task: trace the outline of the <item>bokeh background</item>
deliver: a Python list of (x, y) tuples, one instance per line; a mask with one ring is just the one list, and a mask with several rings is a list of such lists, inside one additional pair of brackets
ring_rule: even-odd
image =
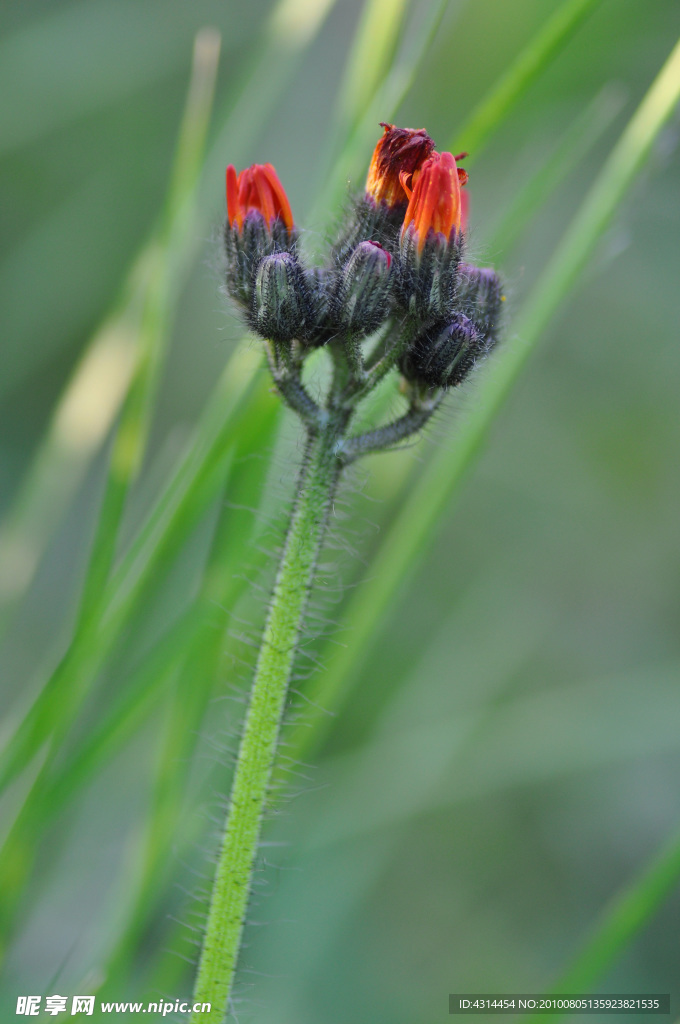
[[(637, 876), (680, 823), (680, 474), (678, 301), (680, 190), (677, 118), (660, 136), (651, 160), (493, 425), (485, 448), (357, 665), (349, 698), (329, 722), (311, 765), (283, 775), (285, 794), (269, 824), (239, 985), (239, 1020), (287, 1024), (447, 1020), (449, 991), (545, 992), (573, 957), (609, 900)], [(278, 23), (265, 0), (61, 0), (5, 0), (0, 43), (1, 305), (0, 510), (10, 516), (59, 400), (84, 349), (118, 298), (125, 275), (161, 214), (198, 28), (215, 26), (222, 46), (207, 160), (143, 467), (128, 501), (119, 549), (123, 552), (189, 439), (220, 373), (243, 334), (220, 290), (218, 243), (225, 163), (274, 162), (311, 249), (326, 238), (329, 217), (316, 200), (336, 157), (354, 35), (363, 15), (359, 0), (293, 0)], [(680, 34), (680, 8), (674, 0), (601, 0), (509, 113), (478, 156), (470, 154), (471, 244), (476, 259), (501, 269), (508, 284), (508, 329), (610, 148)], [(36, 857), (12, 929), (3, 994), (12, 1013), (17, 993), (90, 991), (99, 986), (128, 924), (171, 691), (161, 689), (135, 729), (104, 757), (31, 845)], [(117, 972), (112, 999), (174, 997), (190, 992), (196, 926), (225, 793), (272, 561), (252, 553), (277, 545), (298, 456), (296, 424), (285, 418), (278, 439), (244, 457), (267, 462), (265, 486), (240, 509), (241, 543), (231, 572), (249, 581), (229, 613), (215, 689), (199, 727), (170, 841), (163, 842), (159, 892)], [(107, 440), (95, 448), (64, 512), (42, 508), (47, 543), (20, 601), (13, 602), (13, 581), (25, 571), (24, 551), (5, 548), (7, 616), (0, 665), (8, 731), (66, 649), (107, 470)], [(444, 149), (474, 107), (560, 5), (554, 0), (451, 0), (390, 120), (426, 129)], [(352, 634), (342, 630), (343, 609), (411, 480), (437, 446), (453, 444), (458, 397), (453, 396), (433, 429), (417, 446), (368, 460), (343, 489), (317, 599), (332, 641), (352, 646)], [(193, 599), (219, 507), (231, 499), (228, 485), (198, 522), (110, 656), (71, 737), (89, 736), (145, 653)], [(680, 992), (680, 895), (676, 888), (595, 987), (601, 991)], [(526, 180), (552, 158), (556, 177), (520, 231), (507, 213)], [(245, 83), (251, 94), (235, 155), (224, 132)], [(394, 46), (406, 48), (433, 5), (405, 2), (405, 30)], [(37, 766), (33, 763), (4, 798), (8, 826)], [(248, 77), (267, 36), (272, 58)], [(371, 148), (351, 183), (359, 188)]]

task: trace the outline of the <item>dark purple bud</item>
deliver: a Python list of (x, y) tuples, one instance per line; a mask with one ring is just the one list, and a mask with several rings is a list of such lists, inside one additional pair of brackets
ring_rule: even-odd
[(488, 350), (497, 342), (503, 305), (505, 298), (500, 278), (492, 268), (478, 268), (468, 264), (461, 264), (459, 268), (456, 295), (456, 308), (472, 319), (485, 340)]
[(445, 388), (458, 385), (465, 379), (478, 359), (485, 354), (484, 340), (471, 320), (463, 314), (455, 314), (447, 324), (440, 324), (419, 336), (402, 357), (400, 365), (402, 372), (407, 379), (421, 382), (433, 387)]

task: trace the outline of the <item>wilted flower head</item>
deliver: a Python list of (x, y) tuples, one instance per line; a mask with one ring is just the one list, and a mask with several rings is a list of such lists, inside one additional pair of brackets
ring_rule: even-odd
[(281, 221), (290, 232), (293, 228), (293, 216), (287, 196), (273, 166), (269, 163), (262, 165), (254, 164), (237, 174), (233, 165), (228, 166), (226, 172), (226, 186), (228, 217), (229, 225), (241, 232), (246, 217), (250, 214), (260, 215), (269, 229), (276, 220)]
[(468, 180), (466, 172), (458, 168), (454, 156), (447, 152), (441, 153), (433, 152), (412, 180), (413, 188), (404, 182), (409, 199), (402, 229), (402, 238), (409, 232), (415, 236), (417, 252), (421, 252), (430, 232), (442, 235), (447, 242), (452, 234), (460, 231), (463, 212), (461, 197), (461, 184)]
[(408, 202), (408, 194), (403, 185), (404, 179), (416, 173), (434, 150), (434, 143), (424, 129), (416, 130), (396, 127), (392, 124), (381, 122), (384, 133), (375, 148), (369, 169), (366, 185), (366, 192), (377, 203), (384, 202), (389, 208)]

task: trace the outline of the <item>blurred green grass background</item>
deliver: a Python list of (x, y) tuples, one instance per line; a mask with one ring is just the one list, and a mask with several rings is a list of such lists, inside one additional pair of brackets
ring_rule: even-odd
[[(659, 137), (650, 162), (498, 418), (473, 474), (356, 668), (350, 695), (309, 767), (282, 774), (286, 796), (268, 827), (259, 882), (240, 983), (243, 1020), (307, 1022), (445, 1020), (449, 991), (545, 991), (571, 958), (606, 902), (637, 875), (680, 822), (679, 478), (677, 277), (680, 206), (676, 118)], [(293, 0), (272, 34), (264, 2), (41, 2), (4, 4), (0, 45), (0, 172), (2, 180), (0, 291), (3, 327), (0, 422), (0, 511), (9, 510), (70, 374), (93, 333), (111, 309), (135, 255), (161, 216), (197, 30), (212, 24), (223, 37), (208, 157), (189, 247), (195, 254), (178, 298), (143, 467), (132, 488), (122, 526), (122, 552), (167, 479), (243, 331), (219, 291), (218, 239), (225, 163), (274, 162), (311, 249), (319, 246), (334, 215), (316, 200), (344, 141), (336, 103), (362, 4), (340, 0), (304, 39), (318, 4)], [(229, 480), (173, 558), (158, 567), (162, 581), (118, 640), (68, 740), (72, 745), (91, 734), (145, 658), (196, 596), (217, 515), (228, 510), (230, 591), (204, 594), (218, 678), (206, 715), (192, 722), (192, 670), (162, 689), (152, 712), (39, 834), (35, 867), (19, 907), (6, 969), (7, 1006), (22, 992), (94, 990), (127, 928), (160, 746), (186, 723), (197, 744), (168, 761), (190, 780), (170, 801), (175, 813), (154, 904), (116, 963), (114, 999), (183, 995), (190, 987), (197, 891), (205, 887), (230, 769), (272, 558), (279, 536), (295, 473), (297, 426), (285, 419), (277, 441), (244, 432)], [(482, 152), (470, 156), (471, 246), (476, 260), (498, 266), (508, 279), (509, 327), (608, 152), (680, 34), (680, 8), (670, 0), (602, 0), (511, 110)], [(445, 149), (477, 103), (559, 5), (551, 0), (451, 0), (393, 119), (428, 130)], [(106, 445), (92, 460), (8, 625), (0, 658), (8, 731), (65, 649), (73, 624), (106, 473)], [(367, 460), (343, 492), (318, 595), (322, 629), (352, 647), (341, 613), (422, 462), (456, 435), (456, 395), (419, 446)], [(597, 985), (600, 991), (668, 991), (680, 997), (678, 889)], [(497, 240), (508, 209), (525, 181), (550, 158), (605, 86), (592, 137), (513, 245)], [(39, 765), (35, 761), (4, 797), (8, 822)], [(245, 126), (227, 118), (243, 81), (250, 97)], [(403, 4), (412, 36), (434, 5)], [(271, 53), (249, 80), (249, 69), (267, 44)], [(265, 395), (262, 418), (275, 416)]]

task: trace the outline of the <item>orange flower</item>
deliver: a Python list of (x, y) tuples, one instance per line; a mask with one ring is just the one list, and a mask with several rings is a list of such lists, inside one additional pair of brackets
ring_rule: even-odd
[(402, 229), (402, 238), (408, 230), (417, 235), (417, 252), (421, 252), (430, 231), (441, 234), (448, 241), (453, 231), (460, 232), (463, 213), (463, 204), (461, 200), (461, 185), (467, 181), (467, 173), (457, 167), (453, 154), (434, 152), (421, 167), (411, 189), (407, 183), (407, 179), (402, 179), (409, 200)]
[(424, 129), (416, 130), (398, 128), (391, 124), (381, 122), (384, 134), (375, 147), (366, 182), (366, 193), (372, 197), (375, 202), (382, 202), (391, 207), (407, 202), (408, 194), (404, 187), (404, 179), (416, 173), (434, 150), (434, 143)]
[(293, 217), (288, 199), (274, 168), (271, 164), (258, 165), (254, 164), (237, 174), (233, 165), (228, 166), (226, 172), (226, 186), (228, 217), (229, 224), (241, 233), (245, 217), (252, 212), (260, 213), (269, 228), (276, 219), (280, 219), (290, 232), (293, 228)]

